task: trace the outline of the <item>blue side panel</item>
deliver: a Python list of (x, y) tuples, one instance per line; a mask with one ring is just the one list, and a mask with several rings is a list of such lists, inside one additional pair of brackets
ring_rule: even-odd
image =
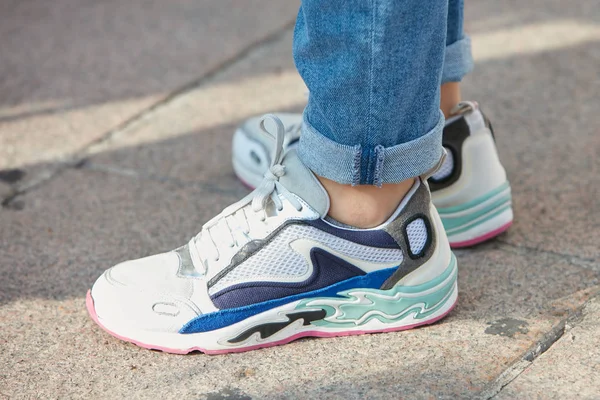
[(371, 272), (364, 275), (351, 278), (320, 289), (306, 292), (288, 297), (266, 301), (246, 306), (221, 310), (212, 313), (201, 315), (192, 320), (182, 327), (179, 332), (183, 334), (206, 332), (222, 328), (241, 321), (245, 319), (263, 312), (286, 304), (297, 300), (315, 297), (336, 297), (338, 292), (358, 288), (364, 288), (379, 289), (382, 285), (392, 274), (397, 268), (389, 268), (387, 269)]
[(313, 267), (313, 273), (306, 281), (293, 283), (256, 281), (233, 285), (222, 290), (211, 296), (214, 305), (221, 310), (256, 304), (271, 300), (283, 298), (321, 289), (356, 276), (365, 275), (365, 272), (340, 258), (315, 246), (311, 251), (311, 259)]

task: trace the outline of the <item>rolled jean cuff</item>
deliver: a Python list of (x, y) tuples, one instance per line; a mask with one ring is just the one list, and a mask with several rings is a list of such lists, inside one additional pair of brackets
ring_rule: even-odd
[(472, 71), (473, 67), (473, 60), (471, 50), (471, 41), (469, 36), (464, 36), (463, 38), (451, 44), (446, 46), (444, 62), (442, 74), (442, 84), (450, 82), (460, 82), (466, 74)]
[(425, 174), (437, 164), (442, 154), (442, 135), (445, 119), (440, 110), (440, 118), (434, 128), (420, 137), (409, 142), (389, 147), (377, 146), (371, 151), (364, 151), (360, 145), (352, 146), (337, 143), (322, 135), (308, 122), (305, 114), (298, 150), (298, 154), (303, 163), (317, 175), (340, 183), (353, 185), (366, 184), (378, 186), (389, 183), (396, 183)]

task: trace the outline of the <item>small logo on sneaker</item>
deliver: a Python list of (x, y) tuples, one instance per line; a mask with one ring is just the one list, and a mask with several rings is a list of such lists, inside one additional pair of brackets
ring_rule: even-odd
[(260, 339), (265, 339), (279, 332), (288, 326), (301, 319), (303, 320), (302, 326), (307, 326), (311, 324), (311, 322), (323, 319), (326, 315), (326, 312), (322, 309), (317, 310), (305, 311), (286, 314), (288, 321), (267, 323), (255, 326), (245, 331), (233, 338), (228, 340), (229, 343), (239, 343), (244, 341), (251, 337), (254, 334), (258, 332), (260, 336)]

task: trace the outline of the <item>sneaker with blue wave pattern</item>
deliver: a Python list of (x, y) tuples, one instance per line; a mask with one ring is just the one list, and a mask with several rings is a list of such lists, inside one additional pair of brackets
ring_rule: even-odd
[(393, 215), (383, 225), (370, 229), (358, 229), (340, 226), (325, 218), (329, 207), (329, 197), (317, 178), (301, 163), (294, 150), (283, 152), (285, 127), (277, 117), (269, 116), (266, 121), (275, 126), (275, 152), (264, 179), (252, 193), (205, 224), (200, 233), (183, 246), (170, 252), (124, 262), (109, 269), (95, 282), (87, 297), (87, 307), (93, 319), (111, 335), (146, 348), (181, 354), (197, 351), (212, 354), (244, 351), (286, 343), (305, 336), (327, 337), (401, 330), (433, 323), (448, 314), (457, 301), (457, 267), (439, 216), (432, 204), (428, 186), (422, 178), (418, 178)]

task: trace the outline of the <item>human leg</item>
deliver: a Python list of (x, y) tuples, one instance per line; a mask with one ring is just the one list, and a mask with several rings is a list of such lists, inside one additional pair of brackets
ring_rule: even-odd
[[(441, 90), (441, 108), (447, 118), (443, 135), (443, 144), (448, 153), (445, 164), (430, 180), (434, 204), (441, 209), (442, 219), (450, 234), (451, 245), (457, 247), (472, 245), (496, 236), (508, 228), (512, 221), (511, 195), (505, 172), (499, 160), (490, 122), (475, 103), (466, 103), (461, 106), (460, 80), (473, 68), (470, 39), (463, 31), (463, 0), (448, 0), (447, 28)], [(268, 159), (268, 149), (271, 144), (257, 131), (256, 119), (250, 119), (240, 126), (234, 135), (233, 158), (234, 168), (239, 177), (250, 186), (257, 186), (265, 169), (263, 160)], [(284, 118), (291, 128), (288, 134), (290, 148), (298, 145), (302, 123), (302, 114), (284, 114)], [(356, 198), (363, 194), (350, 193), (340, 198), (356, 203)], [(358, 186), (355, 191), (371, 191)], [(384, 217), (383, 213), (375, 216), (375, 220)], [(362, 226), (369, 226), (362, 223), (356, 223)], [(346, 220), (335, 213), (339, 219)], [(476, 147), (473, 143), (480, 142)]]
[[(441, 156), (439, 145), (443, 121), (439, 111), (439, 77), (442, 71), (446, 13), (445, 7), (435, 2), (425, 6), (417, 6), (408, 2), (402, 5), (342, 1), (323, 4), (308, 2), (303, 5), (296, 24), (294, 50), (296, 65), (310, 92), (308, 104), (306, 108), (298, 152), (301, 158), (321, 179), (327, 190), (337, 194), (332, 200), (331, 216), (348, 224), (360, 227), (375, 226), (384, 221), (395, 210), (397, 201), (389, 201), (391, 196), (402, 196), (411, 186), (407, 179), (420, 175), (431, 168)], [(387, 185), (382, 191), (356, 185), (362, 184)], [(333, 18), (334, 13), (340, 22), (334, 26), (325, 23)], [(371, 210), (378, 210), (370, 219), (365, 213)], [(427, 28), (423, 30), (421, 21), (428, 21)]]
[(473, 68), (473, 63), (470, 38), (464, 32), (463, 26), (464, 16), (464, 0), (448, 0), (448, 12), (445, 57), (442, 75), (441, 98), (441, 109), (447, 119), (449, 117), (453, 108), (461, 101), (460, 82)]
[[(298, 15), (294, 39), (294, 55), (297, 67), (309, 90), (309, 100), (306, 108), (298, 152), (301, 158), (316, 174), (345, 185), (396, 183), (420, 175), (434, 166), (441, 155), (440, 141), (443, 121), (439, 111), (439, 88), (444, 56), (446, 13), (447, 3), (437, 0), (432, 2), (403, 1), (398, 4), (341, 1), (305, 3)], [(334, 18), (341, 22), (334, 25), (324, 23)]]
[[(379, 1), (377, 7), (364, 8), (361, 1), (342, 0), (326, 2), (305, 0), (306, 18), (296, 29), (295, 53), (297, 64), (311, 91), (304, 132), (298, 150), (284, 151), (285, 127), (275, 116), (261, 121), (262, 130), (273, 133), (272, 155), (264, 178), (255, 191), (205, 224), (200, 232), (185, 245), (173, 251), (120, 264), (106, 271), (96, 282), (87, 297), (88, 310), (97, 323), (113, 335), (146, 347), (178, 353), (200, 350), (209, 353), (235, 352), (282, 344), (303, 336), (333, 336), (401, 330), (435, 322), (452, 310), (457, 298), (457, 268), (439, 217), (432, 204), (429, 189), (425, 181), (428, 171), (440, 161), (443, 118), (439, 110), (439, 90), (445, 31), (445, 1), (430, 2), (426, 8), (420, 1)], [(381, 224), (370, 229), (351, 228), (329, 218), (332, 204), (363, 184), (370, 184), (365, 190), (378, 191), (395, 208)], [(371, 41), (365, 44), (352, 30), (362, 27)], [(396, 63), (405, 76), (390, 77), (391, 64)], [(378, 207), (377, 196), (372, 196), (375, 206), (366, 198), (362, 208)], [(362, 76), (358, 65), (369, 64), (369, 76)], [(346, 188), (339, 192), (327, 183), (326, 179)], [(421, 64), (429, 66), (428, 76), (423, 78)], [(389, 40), (389, 36), (404, 36), (404, 41)], [(391, 83), (406, 90), (387, 90)], [(396, 115), (402, 110), (411, 115)], [(410, 21), (398, 25), (398, 19)], [(369, 302), (356, 301), (368, 297)]]
[(471, 246), (496, 236), (506, 230), (511, 225), (513, 218), (511, 192), (504, 169), (499, 160), (491, 125), (476, 103), (469, 102), (461, 103), (460, 80), (473, 69), (470, 38), (463, 31), (463, 0), (449, 0), (445, 57), (442, 75), (441, 100), (441, 108), (447, 119), (443, 140), (443, 145), (448, 154), (444, 165), (429, 180), (432, 191), (433, 200), (440, 213), (443, 223), (453, 247)]

